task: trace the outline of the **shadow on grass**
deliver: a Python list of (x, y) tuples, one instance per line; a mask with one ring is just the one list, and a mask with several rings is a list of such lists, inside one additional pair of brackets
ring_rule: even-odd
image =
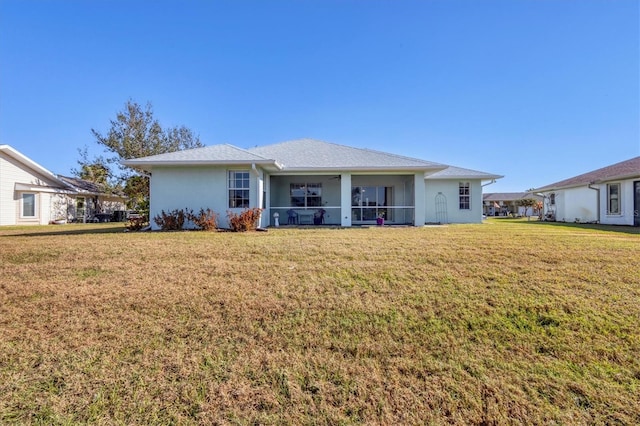
[(79, 224), (57, 225), (28, 226), (12, 227), (0, 227), (0, 238), (15, 237), (29, 237), (52, 236), (75, 235), (110, 234), (123, 233), (125, 228), (123, 223), (106, 223), (104, 224)]
[(518, 220), (519, 223), (526, 224), (533, 226), (545, 226), (569, 228), (580, 229), (589, 229), (608, 232), (615, 232), (620, 233), (640, 235), (640, 227), (636, 227), (620, 225), (583, 224), (579, 223), (561, 222), (533, 221), (524, 221)]

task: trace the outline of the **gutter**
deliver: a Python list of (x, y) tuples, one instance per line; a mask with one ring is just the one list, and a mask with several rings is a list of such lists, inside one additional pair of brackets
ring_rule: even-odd
[(496, 183), (496, 179), (493, 179), (489, 182), (481, 185), (481, 187), (483, 187)]
[(595, 190), (597, 193), (597, 218), (596, 216), (597, 223), (600, 223), (601, 206), (599, 205), (601, 204), (600, 199), (600, 187), (593, 187), (594, 182), (590, 182), (587, 187), (590, 189)]

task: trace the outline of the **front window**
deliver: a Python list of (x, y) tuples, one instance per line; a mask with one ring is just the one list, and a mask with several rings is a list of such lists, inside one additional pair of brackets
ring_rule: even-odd
[(556, 199), (556, 195), (555, 193), (551, 193), (549, 196), (549, 205), (554, 206), (555, 206), (556, 202), (555, 197)]
[(469, 182), (459, 182), (459, 209), (464, 210), (470, 210), (470, 186)]
[(26, 193), (22, 195), (22, 217), (35, 217), (36, 207), (36, 195), (32, 193)]
[(614, 184), (607, 184), (607, 214), (613, 215), (620, 214), (620, 183)]
[(249, 171), (229, 171), (228, 187), (229, 199), (229, 208), (249, 208), (250, 203), (249, 200), (249, 186), (250, 180), (249, 175)]
[(292, 183), (290, 187), (291, 207), (318, 207), (322, 206), (322, 183)]

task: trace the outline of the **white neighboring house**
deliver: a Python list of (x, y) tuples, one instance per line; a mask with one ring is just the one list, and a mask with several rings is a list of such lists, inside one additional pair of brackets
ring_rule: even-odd
[(640, 226), (640, 156), (539, 188), (533, 191), (544, 195), (544, 215), (547, 220), (552, 220), (570, 222), (595, 222), (604, 224), (619, 225)]
[(78, 179), (58, 176), (35, 162), (8, 145), (0, 145), (0, 225), (43, 225), (55, 221), (85, 221), (94, 218), (96, 213), (108, 214), (116, 210), (124, 210), (126, 198), (100, 192), (94, 187), (90, 190), (85, 189), (89, 182)]
[[(502, 176), (366, 149), (357, 148), (310, 139), (300, 139), (246, 150), (227, 144), (217, 145), (123, 161), (124, 165), (131, 166), (150, 174), (150, 215), (152, 219), (163, 211), (188, 208), (195, 210), (210, 208), (220, 214), (220, 227), (228, 227), (227, 212), (240, 213), (244, 208), (264, 208), (260, 221), (260, 227), (274, 226), (276, 216), (280, 224), (349, 226), (375, 224), (382, 218), (385, 224), (406, 224), (420, 226), (426, 223), (480, 223), (482, 219), (482, 181), (494, 181)], [(151, 220), (153, 229), (157, 229), (156, 224)]]

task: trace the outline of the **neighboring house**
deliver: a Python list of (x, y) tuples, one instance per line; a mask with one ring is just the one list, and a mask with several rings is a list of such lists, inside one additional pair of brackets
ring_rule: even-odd
[(53, 221), (82, 221), (93, 220), (96, 214), (109, 214), (117, 210), (124, 210), (126, 198), (100, 192), (97, 187), (87, 188), (92, 183), (79, 179), (57, 176), (8, 145), (0, 145), (0, 225), (48, 224)]
[(125, 211), (127, 198), (121, 194), (116, 194), (105, 192), (102, 186), (96, 183), (75, 177), (70, 177), (59, 175), (57, 177), (74, 190), (74, 201), (73, 205), (69, 206), (70, 215), (76, 222), (83, 222), (100, 219), (102, 221), (115, 211)]
[(523, 200), (528, 199), (534, 199), (540, 202), (543, 200), (542, 196), (529, 192), (517, 192), (515, 193), (489, 193), (483, 194), (484, 210), (484, 214), (487, 216), (506, 216), (515, 214), (519, 216), (536, 216), (540, 214), (539, 210), (535, 207), (530, 207), (526, 208), (518, 204)]
[(544, 196), (544, 207), (545, 219), (570, 222), (595, 222), (605, 224), (640, 226), (640, 156), (533, 190)]
[(407, 224), (419, 226), (428, 223), (479, 223), (482, 219), (482, 181), (494, 181), (502, 176), (366, 149), (362, 149), (310, 139), (302, 139), (244, 150), (228, 144), (218, 145), (122, 161), (124, 165), (135, 167), (150, 174), (150, 215), (152, 219), (163, 211), (186, 208), (195, 210), (210, 208), (220, 214), (221, 227), (228, 226), (226, 215), (228, 211), (237, 213), (246, 208), (259, 207), (264, 209), (260, 223), (262, 227), (275, 225), (274, 215), (279, 217), (279, 223), (312, 224), (327, 224), (343, 226), (374, 224), (382, 217), (386, 224)]

